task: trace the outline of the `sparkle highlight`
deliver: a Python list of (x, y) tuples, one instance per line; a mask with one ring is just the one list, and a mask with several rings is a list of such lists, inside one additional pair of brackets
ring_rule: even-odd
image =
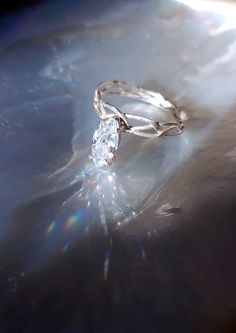
[(59, 223), (59, 220), (57, 219), (50, 223), (48, 227), (48, 229), (47, 227), (46, 234), (48, 235), (55, 231), (55, 230), (57, 227)]

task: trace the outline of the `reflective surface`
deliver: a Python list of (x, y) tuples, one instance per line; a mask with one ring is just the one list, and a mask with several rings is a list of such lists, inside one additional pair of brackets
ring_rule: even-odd
[[(0, 82), (0, 164), (1, 170), (0, 279), (1, 285), (0, 332), (231, 332), (235, 331), (235, 313), (236, 273), (234, 257), (236, 251), (235, 234), (236, 155), (235, 78), (235, 36), (236, 8), (234, 2), (194, 1), (105, 1), (73, 2), (51, 2), (1, 19)], [(92, 107), (94, 89), (101, 80), (124, 79), (160, 93), (186, 111), (188, 118), (184, 134), (156, 141), (126, 135), (122, 140), (117, 161), (113, 166), (100, 171), (95, 168), (90, 158), (91, 140), (99, 121)], [(142, 109), (139, 103), (133, 103), (133, 112), (140, 113)], [(126, 100), (117, 100), (124, 110), (129, 107)], [(155, 117), (153, 107), (147, 107), (144, 112)]]

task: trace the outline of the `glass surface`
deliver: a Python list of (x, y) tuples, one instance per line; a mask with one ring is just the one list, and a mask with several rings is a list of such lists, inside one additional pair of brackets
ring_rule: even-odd
[[(235, 327), (235, 312), (236, 272), (234, 262), (235, 244), (236, 144), (235, 90), (236, 48), (235, 36), (236, 20), (236, 4), (231, 1), (154, 1), (101, 1), (53, 1), (1, 18), (0, 47), (0, 180), (1, 187), (0, 234), (0, 332), (233, 332)], [(126, 80), (160, 93), (184, 110), (188, 117), (183, 135), (175, 137), (150, 140), (123, 134), (115, 165), (99, 170), (95, 168), (90, 157), (92, 136), (99, 122), (92, 105), (95, 87), (101, 81), (114, 79)], [(124, 110), (130, 107), (125, 100), (113, 99)], [(153, 108), (145, 107), (145, 114), (155, 117)], [(134, 112), (140, 112), (140, 103), (132, 103)]]

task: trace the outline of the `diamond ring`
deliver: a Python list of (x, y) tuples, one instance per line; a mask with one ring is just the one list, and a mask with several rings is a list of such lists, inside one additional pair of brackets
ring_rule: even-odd
[[(115, 153), (119, 147), (120, 137), (121, 133), (128, 133), (148, 138), (155, 138), (163, 136), (173, 136), (182, 133), (184, 126), (183, 121), (185, 117), (185, 114), (169, 101), (167, 100), (159, 93), (144, 89), (124, 81), (105, 81), (100, 83), (95, 90), (94, 103), (93, 103), (95, 111), (101, 120), (98, 129), (95, 130), (92, 142), (92, 157), (96, 166), (100, 167), (111, 164), (115, 158)], [(171, 121), (165, 122), (154, 121), (154, 120), (143, 116), (127, 112), (123, 112), (112, 104), (104, 100), (104, 96), (119, 96), (131, 98), (150, 105), (160, 112), (161, 112), (172, 118)]]

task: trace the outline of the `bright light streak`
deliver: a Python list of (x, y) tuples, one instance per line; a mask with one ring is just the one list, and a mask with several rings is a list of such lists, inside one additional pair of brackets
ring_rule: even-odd
[(195, 10), (200, 11), (205, 11), (214, 13), (221, 16), (234, 17), (236, 17), (236, 5), (232, 3), (228, 3), (220, 1), (197, 0), (177, 0), (177, 2), (179, 2), (192, 8)]

